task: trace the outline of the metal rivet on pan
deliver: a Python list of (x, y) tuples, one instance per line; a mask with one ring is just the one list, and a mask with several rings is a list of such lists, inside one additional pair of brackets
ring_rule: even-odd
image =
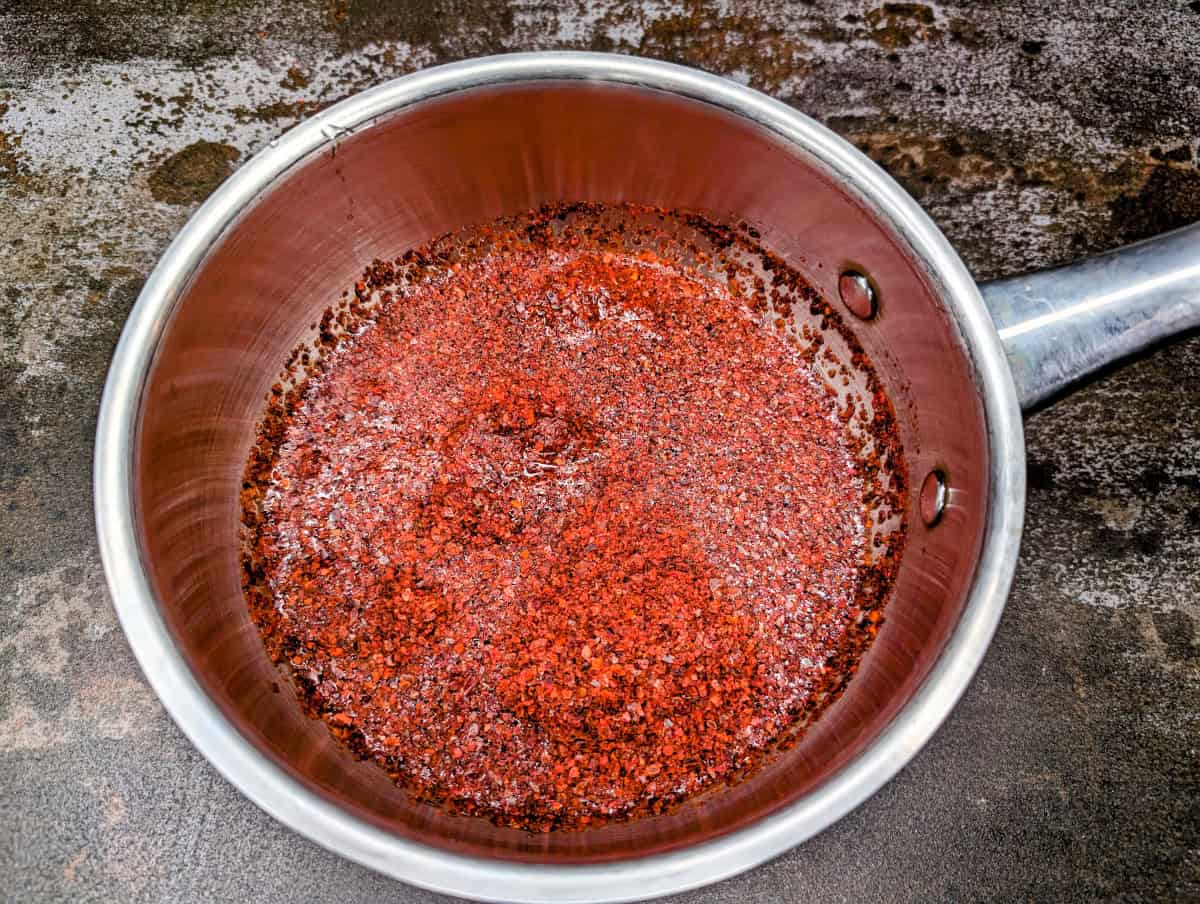
[(869, 319), (875, 316), (877, 308), (875, 293), (868, 279), (862, 274), (853, 270), (846, 270), (840, 275), (838, 286), (841, 300), (852, 313), (861, 319)]
[(924, 523), (930, 527), (936, 525), (942, 516), (946, 505), (947, 495), (947, 487), (945, 475), (942, 471), (935, 469), (926, 476), (921, 487), (919, 498), (919, 512)]

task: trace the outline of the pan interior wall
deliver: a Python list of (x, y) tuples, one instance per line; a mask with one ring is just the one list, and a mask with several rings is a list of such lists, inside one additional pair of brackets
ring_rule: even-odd
[[(495, 858), (563, 862), (604, 861), (682, 847), (730, 831), (801, 798), (867, 746), (897, 713), (931, 667), (961, 610), (981, 546), (988, 495), (986, 428), (969, 358), (928, 274), (901, 241), (815, 159), (745, 119), (702, 103), (643, 88), (574, 82), (532, 84), (454, 94), (420, 104), (353, 133), (289, 171), (229, 228), (199, 268), (166, 324), (144, 397), (134, 473), (144, 557), (175, 640), (204, 687), (234, 725), (266, 755), (308, 787), (389, 831), (451, 850)], [(705, 211), (718, 220), (748, 223), (826, 298), (836, 303), (838, 275), (847, 268), (867, 274), (878, 292), (879, 314), (866, 322), (846, 318), (878, 371), (899, 419), (910, 478), (910, 532), (905, 558), (878, 638), (846, 691), (797, 745), (745, 782), (695, 801), (664, 816), (579, 832), (536, 835), (457, 817), (412, 800), (374, 766), (356, 761), (332, 740), (322, 723), (305, 717), (267, 658), (241, 596), (238, 538), (241, 473), (267, 393), (288, 353), (372, 258), (393, 256), (447, 231), (562, 200), (624, 201)], [(934, 466), (948, 473), (952, 492), (940, 525), (927, 530), (915, 514), (914, 486)]]

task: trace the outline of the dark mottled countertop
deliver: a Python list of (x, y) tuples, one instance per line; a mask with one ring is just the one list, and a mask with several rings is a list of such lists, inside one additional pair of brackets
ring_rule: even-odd
[[(585, 48), (633, 52), (693, 64), (763, 89), (832, 125), (884, 165), (921, 201), (981, 279), (1057, 263), (1200, 218), (1200, 3), (1183, 0), (1131, 3), (653, 2), (253, 2), (237, 0), (0, 1), (0, 749), (0, 895), (12, 901), (431, 901), (436, 898), (344, 861), (280, 827), (221, 779), (167, 718), (134, 662), (108, 601), (91, 524), (91, 441), (103, 375), (124, 319), (155, 259), (202, 198), (232, 169), (305, 113), (383, 79), (437, 62), (515, 49)], [(1014, 591), (994, 643), (969, 693), (927, 749), (872, 801), (808, 844), (743, 876), (679, 899), (700, 901), (1200, 900), (1200, 339), (1194, 336), (1108, 375), (1027, 421), (1030, 469), (1028, 524)]]

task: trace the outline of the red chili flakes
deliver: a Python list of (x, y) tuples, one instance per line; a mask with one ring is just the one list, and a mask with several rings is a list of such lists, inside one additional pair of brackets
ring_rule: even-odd
[[(822, 375), (819, 335), (802, 342), (783, 312), (798, 301), (834, 330), (837, 316), (793, 273), (762, 249), (759, 273), (730, 264), (726, 251), (756, 249), (743, 231), (657, 210), (658, 227), (632, 226), (638, 212), (580, 205), (538, 211), (441, 240), (390, 263), (377, 262), (320, 324), (317, 353), (307, 371), (274, 391), (244, 482), (245, 589), (270, 655), (290, 665), (308, 705), (343, 740), (423, 798), (506, 825), (542, 831), (655, 814), (721, 781), (735, 780), (788, 740), (843, 687), (876, 630), (902, 545), (904, 523), (883, 536), (872, 525), (903, 510), (904, 472), (891, 409), (860, 350), (842, 330), (872, 395), (870, 411), (840, 399)], [(869, 441), (846, 426), (869, 420)]]

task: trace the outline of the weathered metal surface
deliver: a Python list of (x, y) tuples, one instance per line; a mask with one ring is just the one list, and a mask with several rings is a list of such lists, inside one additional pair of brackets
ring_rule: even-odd
[[(253, 2), (130, 0), (111, 4), (35, 1), (0, 5), (0, 755), (0, 880), (12, 900), (433, 900), (332, 856), (284, 830), (233, 791), (175, 730), (144, 683), (111, 613), (93, 543), (90, 489), (91, 444), (102, 376), (124, 318), (157, 255), (200, 200), (235, 166), (302, 115), (379, 80), (440, 61), (514, 49), (585, 48), (635, 52), (699, 66), (755, 85), (836, 127), (896, 175), (948, 233), (980, 279), (1055, 264), (1200, 219), (1200, 3), (1092, 4), (723, 3)], [(1200, 648), (1200, 342), (1194, 336), (1109, 375), (1028, 421), (1031, 491), (1021, 569), (1003, 624), (975, 684), (945, 728), (904, 774), (834, 829), (771, 864), (686, 900), (1194, 899), (1200, 892)]]

